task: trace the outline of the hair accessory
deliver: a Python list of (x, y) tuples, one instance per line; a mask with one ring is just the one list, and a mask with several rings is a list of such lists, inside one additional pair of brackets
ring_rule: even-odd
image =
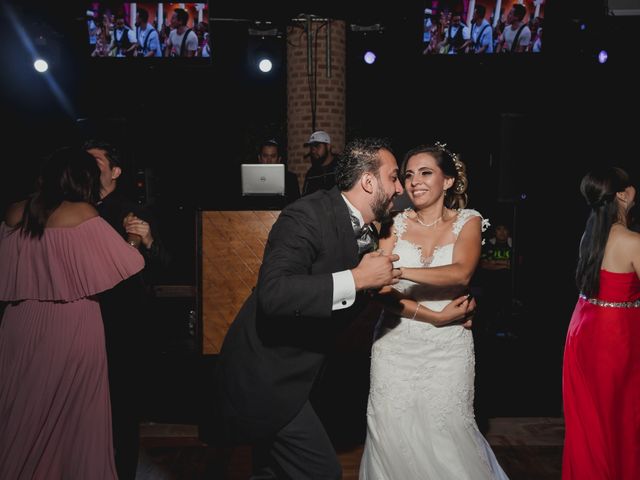
[(467, 182), (465, 174), (465, 167), (459, 157), (459, 154), (451, 152), (450, 150), (446, 148), (447, 144), (442, 142), (436, 141), (434, 146), (442, 152), (447, 154), (452, 160), (457, 173), (457, 177), (454, 184), (452, 188), (453, 192), (458, 195), (462, 195), (465, 193), (467, 186)]
[(458, 173), (459, 173), (465, 169), (462, 163), (459, 158), (459, 154), (452, 152), (446, 148), (447, 144), (436, 141), (435, 146), (443, 152), (447, 153), (452, 159), (455, 167)]

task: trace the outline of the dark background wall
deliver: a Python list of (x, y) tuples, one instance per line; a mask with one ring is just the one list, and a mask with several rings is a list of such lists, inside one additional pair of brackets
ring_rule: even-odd
[[(492, 217), (516, 215), (518, 248), (524, 259), (518, 275), (518, 290), (527, 303), (526, 333), (531, 341), (531, 382), (538, 375), (550, 382), (547, 411), (559, 411), (559, 369), (565, 332), (576, 296), (572, 279), (577, 245), (586, 213), (578, 191), (579, 180), (593, 164), (608, 163), (623, 166), (638, 178), (637, 137), (640, 100), (635, 46), (638, 17), (608, 17), (602, 3), (550, 0), (545, 8), (545, 50), (541, 55), (473, 57), (427, 57), (421, 56), (422, 2), (412, 1), (377, 7), (371, 2), (330, 2), (318, 7), (302, 2), (278, 12), (263, 3), (238, 1), (236, 6), (210, 4), (210, 16), (219, 19), (270, 19), (283, 28), (298, 13), (311, 13), (361, 24), (382, 23), (383, 34), (347, 33), (347, 139), (358, 134), (390, 137), (399, 159), (413, 145), (441, 140), (461, 154), (469, 169), (471, 206)], [(85, 44), (84, 3), (40, 2), (10, 2), (16, 17), (3, 13), (0, 31), (4, 166), (0, 181), (1, 207), (29, 193), (41, 157), (56, 147), (96, 133), (118, 143), (126, 156), (130, 179), (140, 170), (146, 193), (162, 223), (164, 238), (174, 254), (174, 266), (166, 275), (167, 283), (194, 283), (194, 220), (196, 208), (231, 208), (239, 195), (239, 163), (253, 159), (257, 142), (275, 134), (286, 146), (286, 72), (283, 64), (269, 76), (259, 75), (246, 65), (252, 40), (247, 34), (247, 21), (210, 21), (214, 55), (212, 63), (157, 62), (147, 63), (87, 58)], [(55, 58), (48, 77), (37, 74), (15, 28), (24, 28), (29, 39), (44, 33)], [(363, 47), (373, 44), (377, 46), (378, 60), (372, 67), (361, 61)], [(609, 61), (602, 66), (595, 59), (600, 48), (608, 49)], [(282, 59), (286, 46), (284, 39), (272, 41)], [(53, 78), (59, 89), (58, 97), (47, 78)]]

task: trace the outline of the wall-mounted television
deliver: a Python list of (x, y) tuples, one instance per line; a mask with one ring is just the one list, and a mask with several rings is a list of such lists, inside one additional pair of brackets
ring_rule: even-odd
[(211, 44), (208, 24), (209, 16), (208, 3), (180, 3), (158, 2), (153, 3), (141, 2), (130, 3), (104, 1), (106, 2), (88, 2), (86, 10), (88, 56), (100, 58), (211, 58)]
[(543, 28), (545, 0), (426, 0), (424, 4), (422, 50), (423, 55), (463, 55), (511, 53), (541, 53), (543, 45)]

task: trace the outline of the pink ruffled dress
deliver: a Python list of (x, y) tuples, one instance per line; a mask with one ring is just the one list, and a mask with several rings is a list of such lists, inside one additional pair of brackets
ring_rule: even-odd
[(138, 251), (125, 242), (119, 234), (100, 217), (94, 217), (71, 228), (46, 228), (42, 238), (31, 238), (4, 224), (0, 224), (0, 301), (8, 302), (0, 326), (0, 479), (117, 479), (113, 456), (110, 406), (104, 334), (99, 304), (94, 296), (143, 269), (144, 261)]

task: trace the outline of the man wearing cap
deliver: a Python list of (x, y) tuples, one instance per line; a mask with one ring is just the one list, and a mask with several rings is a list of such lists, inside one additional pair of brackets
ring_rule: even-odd
[(309, 156), (311, 160), (311, 166), (306, 174), (303, 188), (302, 195), (307, 195), (321, 189), (329, 190), (335, 186), (335, 168), (338, 157), (331, 152), (331, 139), (327, 132), (319, 130), (312, 133), (308, 140), (304, 145), (309, 147)]

